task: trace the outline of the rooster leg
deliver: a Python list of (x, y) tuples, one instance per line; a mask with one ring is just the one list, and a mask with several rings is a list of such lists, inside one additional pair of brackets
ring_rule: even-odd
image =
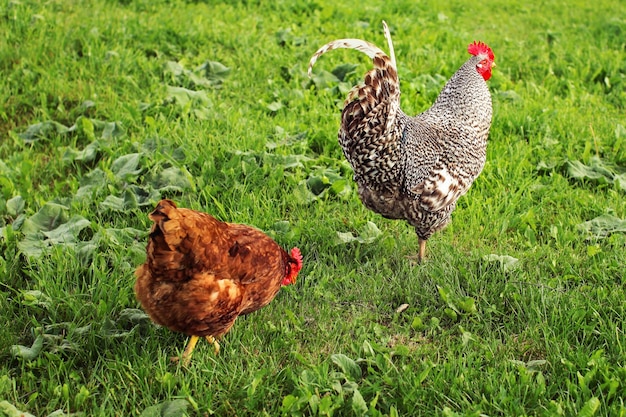
[(418, 238), (419, 247), (418, 258), (418, 262), (421, 263), (425, 257), (426, 247), (426, 240), (424, 239)]
[(215, 355), (218, 355), (220, 350), (220, 346), (218, 342), (213, 336), (209, 335), (205, 337), (208, 342), (214, 345), (214, 349)]
[(421, 264), (425, 257), (426, 247), (426, 240), (424, 239), (418, 238), (419, 247), (417, 255), (409, 255), (405, 257), (411, 261), (411, 263), (417, 262), (415, 263)]

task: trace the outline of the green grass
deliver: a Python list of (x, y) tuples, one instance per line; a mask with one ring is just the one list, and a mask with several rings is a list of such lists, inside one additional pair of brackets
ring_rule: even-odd
[[(615, 416), (626, 416), (626, 296), (626, 118), (626, 5), (612, 0), (528, 3), (500, 0), (490, 2), (368, 1), (360, 5), (323, 0), (245, 1), (0, 1), (0, 200), (0, 415), (19, 415), (17, 409), (42, 417), (55, 412), (106, 415), (236, 415)], [(318, 86), (305, 77), (309, 57), (319, 46), (334, 38), (357, 37), (385, 46), (381, 23), (384, 18), (391, 26), (401, 78), (402, 106), (410, 114), (428, 108), (444, 83), (467, 58), (466, 45), (477, 38), (495, 50), (497, 66), (489, 83), (495, 105), (486, 168), (455, 211), (452, 224), (428, 242), (428, 261), (415, 267), (405, 257), (416, 252), (416, 235), (405, 223), (384, 219), (362, 207), (336, 137), (344, 93), (370, 66), (356, 51), (334, 51), (316, 64)], [(186, 207), (207, 211), (224, 220), (252, 224), (266, 231), (285, 247), (300, 246), (305, 263), (296, 286), (285, 288), (267, 308), (237, 321), (216, 357), (207, 343), (200, 344), (188, 369), (168, 362), (184, 347), (185, 337), (152, 325), (141, 312), (133, 294), (134, 268), (143, 261), (151, 208), (160, 197), (169, 197)], [(340, 81), (328, 73), (345, 62), (357, 66)], [(340, 242), (337, 232), (350, 233), (363, 241)]]

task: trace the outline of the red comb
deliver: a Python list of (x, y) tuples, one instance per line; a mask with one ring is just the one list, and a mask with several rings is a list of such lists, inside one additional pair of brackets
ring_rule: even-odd
[[(286, 270), (287, 274), (284, 278), (281, 284), (286, 285), (294, 284), (296, 282), (296, 278), (298, 274), (302, 267), (302, 256), (300, 250), (295, 246), (290, 252), (290, 257), (293, 259), (290, 262), (291, 266), (286, 266)], [(295, 265), (292, 264), (295, 263)]]
[(302, 255), (300, 250), (296, 247), (294, 247), (290, 252), (291, 257), (296, 261), (297, 266), (298, 270), (301, 269), (302, 265)]
[(494, 56), (493, 52), (490, 47), (485, 44), (486, 43), (480, 42), (474, 41), (474, 42), (468, 45), (468, 52), (473, 55), (476, 56), (482, 54), (487, 54), (488, 58), (493, 61), (495, 57)]

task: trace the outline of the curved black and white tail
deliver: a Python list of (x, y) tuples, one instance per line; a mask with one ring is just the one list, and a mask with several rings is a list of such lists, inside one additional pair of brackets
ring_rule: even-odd
[[(343, 149), (345, 155), (353, 168), (357, 182), (359, 178), (364, 179), (373, 189), (381, 189), (394, 182), (399, 172), (395, 164), (400, 158), (399, 145), (403, 127), (398, 124), (400, 89), (393, 45), (387, 24), (383, 21), (384, 32), (389, 48), (389, 55), (372, 43), (358, 39), (341, 39), (330, 42), (318, 49), (310, 59), (308, 73), (312, 76), (312, 67), (320, 56), (329, 51), (342, 48), (354, 49), (363, 53), (372, 59), (374, 68), (367, 72), (362, 83), (351, 89), (344, 104), (341, 127), (339, 133), (339, 142)], [(379, 164), (380, 160), (388, 161), (388, 164)]]

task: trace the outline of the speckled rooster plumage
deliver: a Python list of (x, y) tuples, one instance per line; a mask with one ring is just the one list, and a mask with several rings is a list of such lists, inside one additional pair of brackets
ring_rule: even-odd
[(374, 68), (365, 75), (364, 83), (353, 88), (345, 101), (339, 133), (339, 142), (347, 159), (353, 168), (360, 198), (366, 207), (390, 219), (404, 219), (415, 228), (419, 241), (418, 261), (424, 259), (426, 239), (448, 224), (458, 198), (465, 194), (485, 164), (487, 140), (491, 123), (492, 111), (491, 95), (486, 84), (491, 75), (494, 57), (493, 53), (487, 45), (475, 42), (469, 45), (468, 51), (472, 56), (449, 80), (433, 105), (426, 111), (414, 117), (407, 116), (400, 108), (400, 92), (398, 75), (392, 42), (387, 25), (383, 22), (385, 36), (389, 46), (389, 56), (374, 44), (358, 39), (340, 39), (324, 45), (312, 57), (309, 64), (309, 77), (316, 61), (323, 54), (333, 49), (346, 48), (361, 51), (372, 59)]

